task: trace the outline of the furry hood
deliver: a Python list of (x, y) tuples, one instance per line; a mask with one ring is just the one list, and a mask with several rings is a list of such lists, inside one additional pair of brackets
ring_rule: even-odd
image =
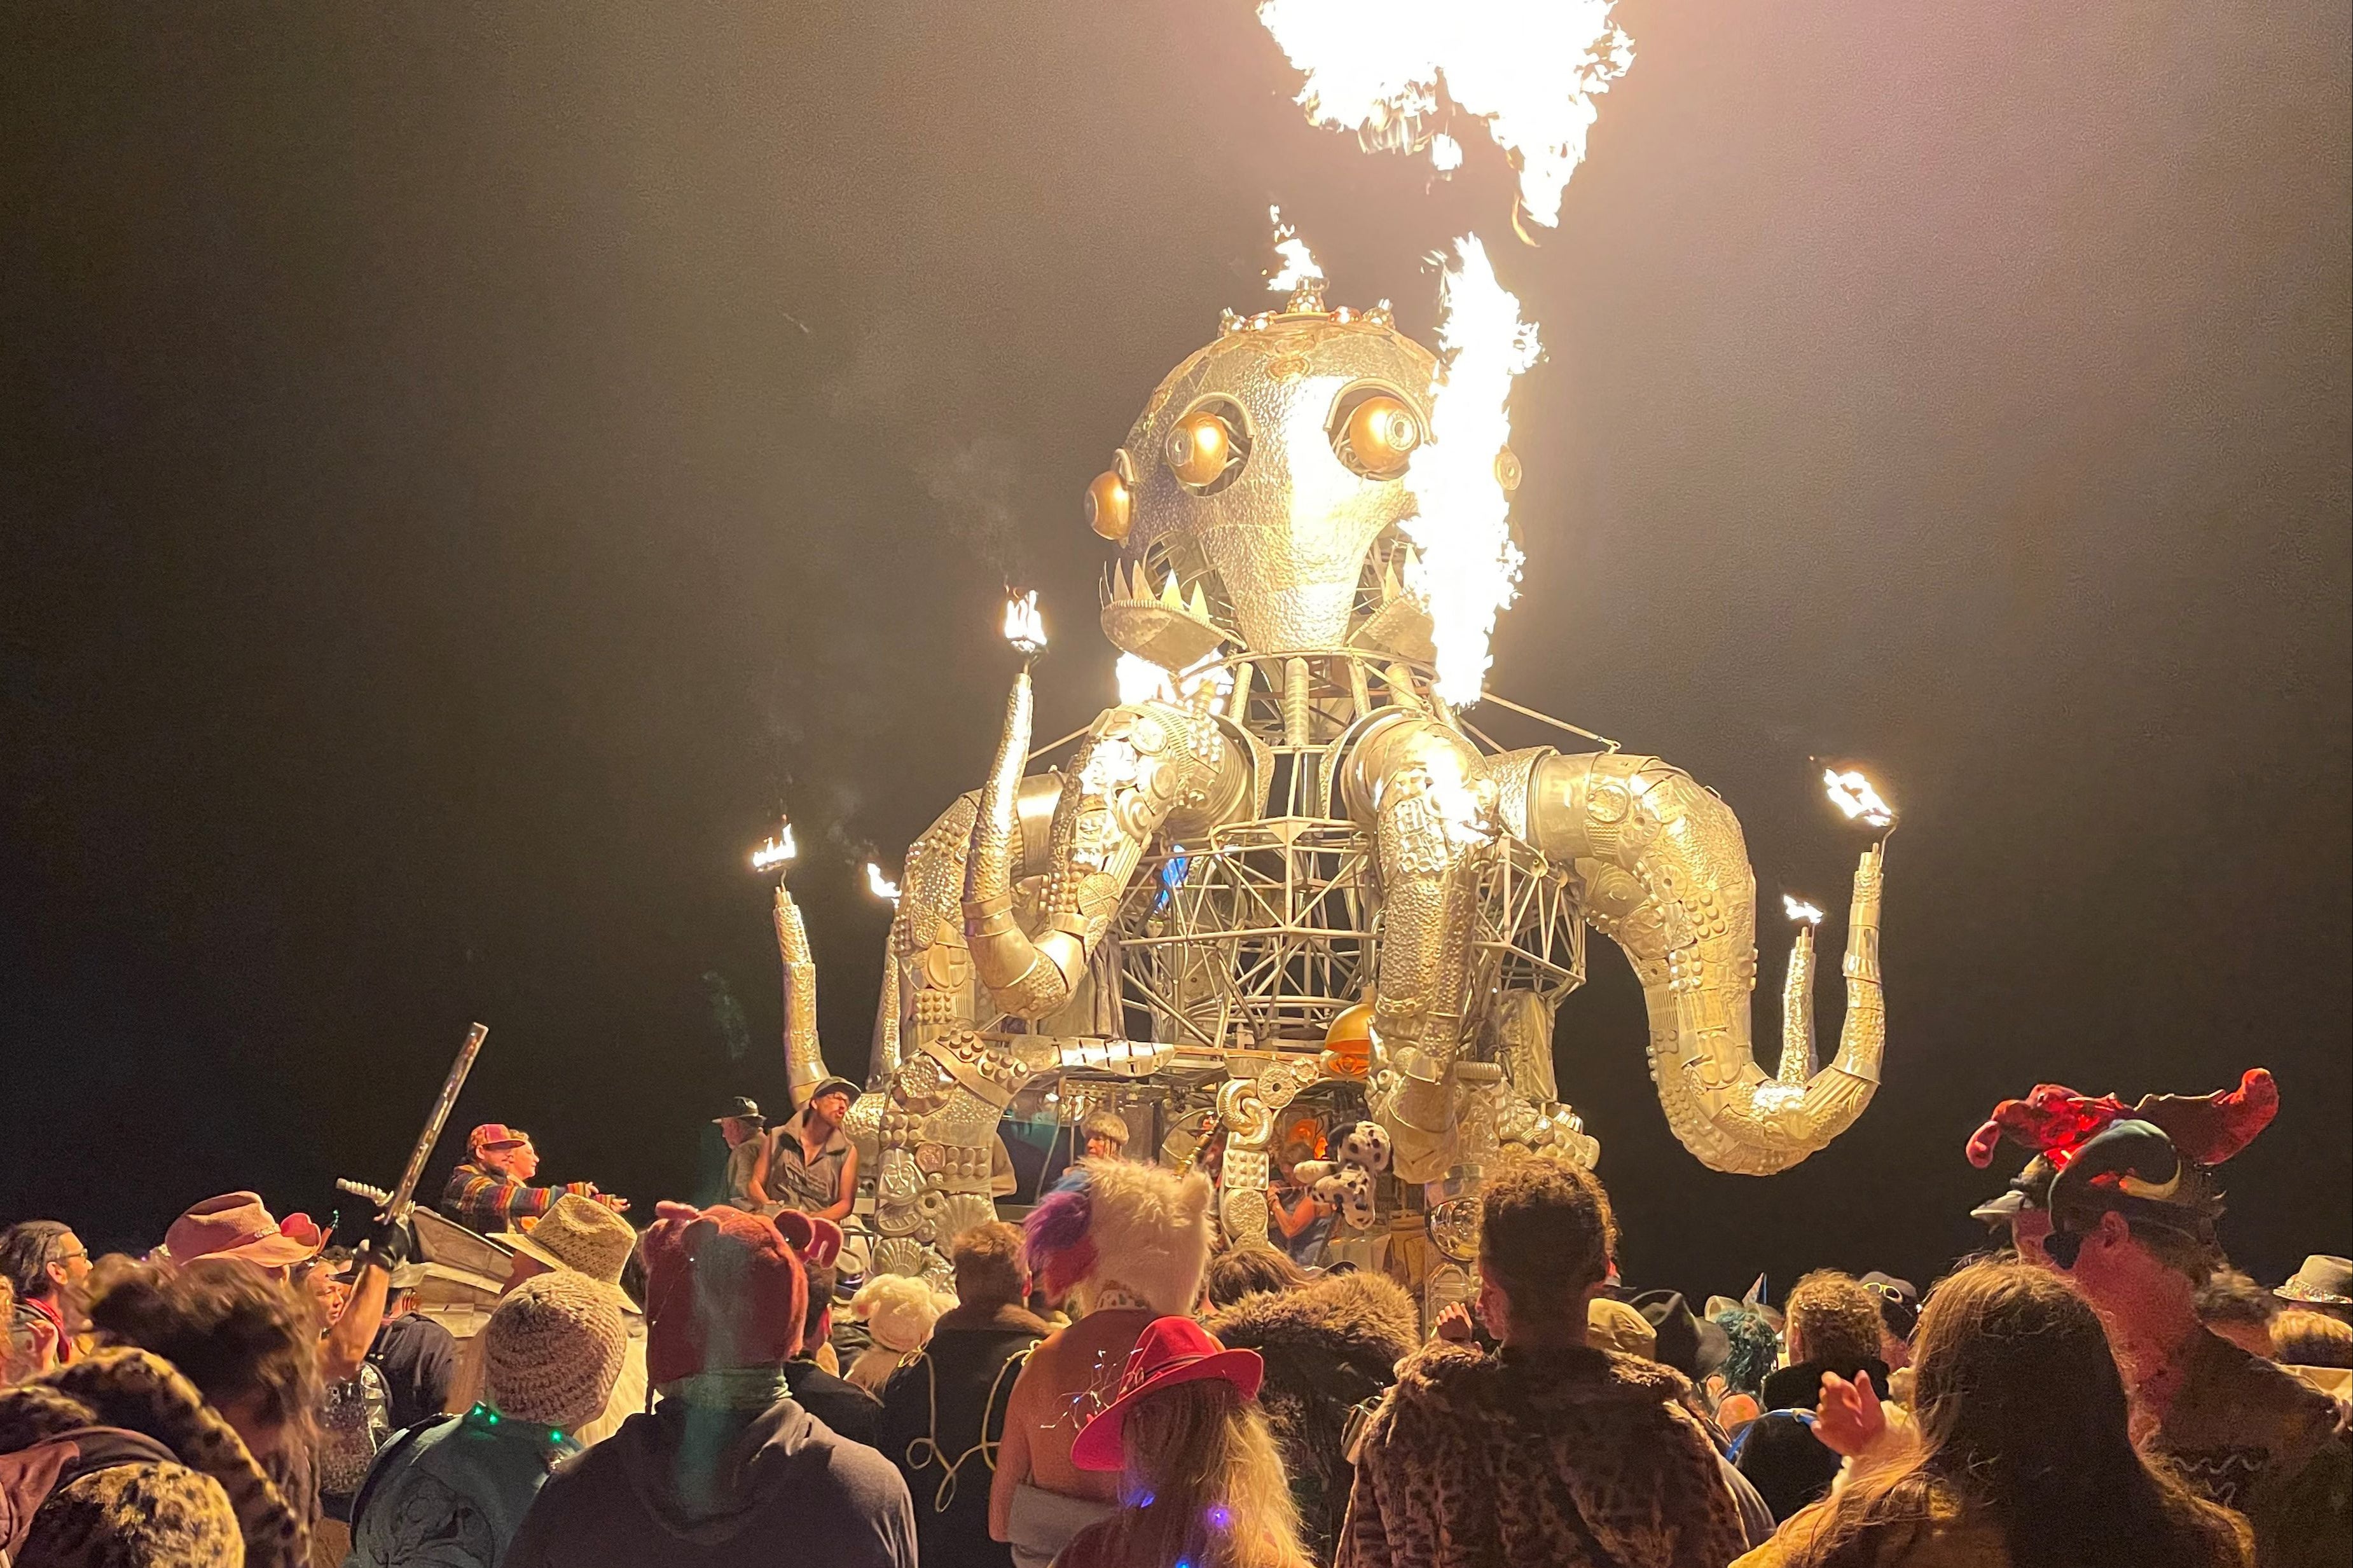
[(1451, 1416), (1517, 1423), (1534, 1434), (1559, 1423), (1605, 1421), (1671, 1405), (1683, 1412), (1690, 1386), (1682, 1374), (1662, 1364), (1614, 1352), (1580, 1347), (1526, 1352), (1487, 1352), (1472, 1347), (1436, 1342), (1422, 1348), (1400, 1371), (1396, 1394), (1399, 1403)]
[(186, 1468), (218, 1483), (233, 1510), (245, 1542), (248, 1568), (300, 1568), (309, 1561), (309, 1543), (301, 1523), (236, 1433), (185, 1377), (166, 1361), (141, 1349), (117, 1348), (96, 1351), (30, 1384), (0, 1391), (0, 1452), (13, 1451), (78, 1426), (101, 1425), (122, 1427), (153, 1437), (173, 1452)]
[(1058, 1184), (1025, 1221), (1025, 1247), (1030, 1266), (1042, 1278), (1052, 1299), (1074, 1295), (1082, 1310), (1091, 1310), (1107, 1294), (1131, 1298), (1164, 1316), (1189, 1315), (1198, 1299), (1209, 1252), (1211, 1186), (1198, 1172), (1181, 1177), (1160, 1167), (1114, 1159), (1089, 1159)]
[(1420, 1340), (1416, 1308), (1407, 1291), (1382, 1275), (1361, 1271), (1317, 1279), (1294, 1290), (1249, 1295), (1208, 1317), (1203, 1323), (1226, 1347), (1261, 1350), (1297, 1349), (1322, 1352), (1338, 1360), (1375, 1367), (1384, 1373), (1414, 1352)]

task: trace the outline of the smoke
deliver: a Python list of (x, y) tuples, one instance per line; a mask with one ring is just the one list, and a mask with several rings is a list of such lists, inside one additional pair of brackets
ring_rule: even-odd
[(940, 529), (1007, 583), (1024, 581), (1015, 499), (1022, 489), (1018, 446), (1004, 434), (943, 426), (943, 410), (987, 406), (983, 377), (975, 367), (944, 357), (939, 343), (914, 321), (889, 315), (866, 326), (841, 371), (825, 386), (825, 401), (834, 416), (870, 426), (883, 437), (873, 446), (902, 454), (902, 463), (936, 509), (934, 518)]
[(723, 976), (715, 971), (705, 971), (701, 977), (717, 1031), (729, 1061), (741, 1062), (749, 1055), (749, 1036), (745, 1015)]
[(923, 452), (913, 464), (927, 496), (940, 507), (939, 519), (947, 531), (1008, 584), (1020, 580), (1015, 504), (1018, 479), (1014, 444), (1003, 436), (985, 435), (947, 447)]

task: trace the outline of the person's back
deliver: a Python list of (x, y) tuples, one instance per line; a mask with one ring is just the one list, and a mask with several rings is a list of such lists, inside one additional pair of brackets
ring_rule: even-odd
[[(776, 1221), (722, 1206), (701, 1212), (667, 1204), (643, 1238), (651, 1317), (648, 1343), (649, 1373), (662, 1397), (654, 1412), (631, 1416), (611, 1438), (559, 1466), (525, 1517), (506, 1561), (512, 1568), (734, 1568), (768, 1559), (823, 1561), (832, 1568), (915, 1568), (914, 1527), (906, 1488), (895, 1468), (872, 1448), (842, 1438), (790, 1397), (784, 1367), (799, 1347), (808, 1308), (805, 1265)], [(811, 1220), (787, 1211), (802, 1250), (811, 1244)]]
[(1710, 1440), (1686, 1405), (1690, 1385), (1672, 1368), (1587, 1345), (1588, 1306), (1606, 1279), (1617, 1237), (1606, 1194), (1591, 1173), (1534, 1160), (1508, 1169), (1481, 1194), (1481, 1315), (1502, 1343), (1496, 1352), (1440, 1341), (1411, 1358), (1360, 1441), (1348, 1516), (1336, 1559), (1341, 1568), (1723, 1568), (1746, 1544), (1739, 1516)]
[(486, 1404), (407, 1428), (378, 1455), (353, 1502), (350, 1568), (494, 1568), (501, 1561), (554, 1464), (582, 1447), (575, 1428), (600, 1412), (623, 1363), (627, 1330), (614, 1297), (583, 1276), (560, 1270), (524, 1280), (499, 1302), (482, 1333)]
[(1814, 1424), (1821, 1444), (1852, 1460), (1847, 1481), (1832, 1497), (1797, 1512), (1765, 1546), (1741, 1559), (1739, 1568), (2060, 1568), (2112, 1563), (2129, 1568), (2245, 1568), (2252, 1541), (2244, 1521), (2199, 1499), (2165, 1468), (2152, 1466), (2131, 1443), (2129, 1405), (2099, 1317), (2064, 1281), (2028, 1265), (1987, 1262), (1960, 1270), (1931, 1291), (1915, 1338), (1915, 1425), (1888, 1421), (1868, 1381), (1828, 1380)]
[[(1080, 1469), (1071, 1463), (1070, 1450), (1079, 1426), (1096, 1405), (1109, 1398), (1137, 1338), (1157, 1315), (1153, 1310), (1119, 1308), (1095, 1311), (1050, 1334), (1033, 1350), (1016, 1384), (1007, 1416), (1008, 1445), (1018, 1441), (1028, 1484), (1059, 1495), (1110, 1503), (1117, 1498), (1117, 1478)], [(999, 1475), (1011, 1474), (1000, 1456)]]
[(1025, 1218), (1025, 1256), (1052, 1300), (1071, 1300), (1082, 1315), (1033, 1350), (1012, 1392), (990, 1492), (989, 1521), (992, 1538), (1011, 1543), (1018, 1568), (1042, 1568), (1083, 1529), (1110, 1512), (1117, 1495), (1117, 1479), (1074, 1466), (1070, 1452), (1078, 1428), (1113, 1396), (1136, 1340), (1155, 1318), (1188, 1314), (1198, 1303), (1208, 1251), (1211, 1187), (1198, 1172), (1182, 1177), (1155, 1166), (1095, 1157), (1064, 1180)]
[(1384, 1276), (1360, 1271), (1306, 1282), (1292, 1289), (1248, 1294), (1203, 1320), (1204, 1326), (1228, 1347), (1257, 1351), (1264, 1362), (1264, 1380), (1257, 1395), (1278, 1445), (1307, 1544), (1319, 1558), (1328, 1559), (1337, 1543), (1352, 1475), (1344, 1443), (1351, 1412), (1395, 1383), (1395, 1367), (1419, 1345), (1419, 1321), (1412, 1300)]
[[(1366, 1538), (1375, 1524), (1369, 1510), (1353, 1508), (1339, 1555), (1342, 1563), (1547, 1564), (1714, 1564), (1728, 1561), (1743, 1539), (1711, 1445), (1683, 1404), (1685, 1384), (1672, 1369), (1630, 1356), (1577, 1346), (1520, 1352), (1438, 1342), (1416, 1354), (1366, 1434), (1366, 1447), (1379, 1456), (1372, 1469), (1359, 1468), (1357, 1501), (1377, 1500), (1378, 1542)], [(1397, 1550), (1401, 1541), (1443, 1543), (1434, 1557)]]
[(2246, 1515), (2255, 1528), (2261, 1563), (2316, 1563), (2343, 1558), (2344, 1523), (2353, 1506), (2353, 1456), (2335, 1431), (2335, 1402), (2278, 1366), (2200, 1327), (2180, 1362), (2185, 1369), (2179, 1385), (2161, 1411), (2147, 1447), (2173, 1464), (2200, 1496)]
[(750, 1414), (668, 1397), (653, 1413), (631, 1417), (613, 1437), (558, 1467), (527, 1517), (504, 1563), (510, 1568), (735, 1568), (767, 1560), (823, 1562), (829, 1568), (915, 1568), (917, 1549), (907, 1490), (896, 1469), (874, 1449), (837, 1436), (789, 1398), (782, 1397)]
[(1883, 1394), (1889, 1388), (1890, 1373), (1880, 1354), (1883, 1328), (1877, 1300), (1858, 1281), (1845, 1274), (1824, 1270), (1808, 1274), (1791, 1289), (1786, 1308), (1792, 1362), (1767, 1377), (1762, 1391), (1763, 1414), (1742, 1434), (1736, 1448), (1736, 1465), (1763, 1498), (1778, 1522), (1828, 1493), (1839, 1471), (1839, 1459), (1812, 1436), (1813, 1415), (1825, 1373), (1850, 1380), (1867, 1373)]
[(555, 1451), (543, 1428), (495, 1417), (484, 1407), (462, 1416), (438, 1415), (406, 1429), (380, 1454), (353, 1507), (352, 1551), (344, 1568), (495, 1568), (549, 1472)]
[(989, 1487), (1014, 1384), (1029, 1351), (1051, 1330), (1019, 1304), (1030, 1283), (1020, 1260), (1021, 1232), (1002, 1222), (987, 1222), (955, 1237), (949, 1247), (960, 1304), (936, 1321), (929, 1344), (892, 1377), (884, 1391), (881, 1447), (906, 1479), (915, 1510), (921, 1560), (925, 1568), (1010, 1568), (1010, 1550), (989, 1533)]

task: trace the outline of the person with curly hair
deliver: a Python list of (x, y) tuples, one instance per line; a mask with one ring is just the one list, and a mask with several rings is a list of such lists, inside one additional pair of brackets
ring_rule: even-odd
[(1764, 1412), (1741, 1436), (1736, 1459), (1739, 1468), (1765, 1499), (1778, 1521), (1826, 1494), (1839, 1471), (1838, 1458), (1812, 1438), (1810, 1423), (1826, 1372), (1851, 1381), (1866, 1373), (1883, 1392), (1889, 1386), (1890, 1372), (1880, 1354), (1883, 1323), (1876, 1296), (1853, 1277), (1834, 1270), (1818, 1270), (1802, 1277), (1789, 1293), (1784, 1307), (1791, 1364), (1767, 1376), (1760, 1395)]
[(1831, 1498), (1797, 1512), (1767, 1544), (1738, 1561), (1737, 1568), (2068, 1568), (2093, 1563), (2133, 1564), (2135, 1568), (2246, 1568), (2253, 1542), (2243, 1519), (2202, 1500), (2133, 1445), (2126, 1389), (2098, 1314), (2060, 1278), (2020, 1262), (1985, 1262), (1962, 1268), (1931, 1290), (1915, 1337), (1915, 1422), (1889, 1423), (1870, 1376), (1826, 1375), (1814, 1435), (1826, 1448), (1852, 1457), (1852, 1478)]

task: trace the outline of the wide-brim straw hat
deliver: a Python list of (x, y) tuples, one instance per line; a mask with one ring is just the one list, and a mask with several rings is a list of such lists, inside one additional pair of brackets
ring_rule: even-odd
[(529, 1232), (502, 1235), (501, 1241), (546, 1267), (583, 1276), (603, 1288), (620, 1309), (632, 1314), (640, 1310), (617, 1283), (637, 1242), (637, 1233), (617, 1214), (591, 1199), (567, 1193), (558, 1197)]

